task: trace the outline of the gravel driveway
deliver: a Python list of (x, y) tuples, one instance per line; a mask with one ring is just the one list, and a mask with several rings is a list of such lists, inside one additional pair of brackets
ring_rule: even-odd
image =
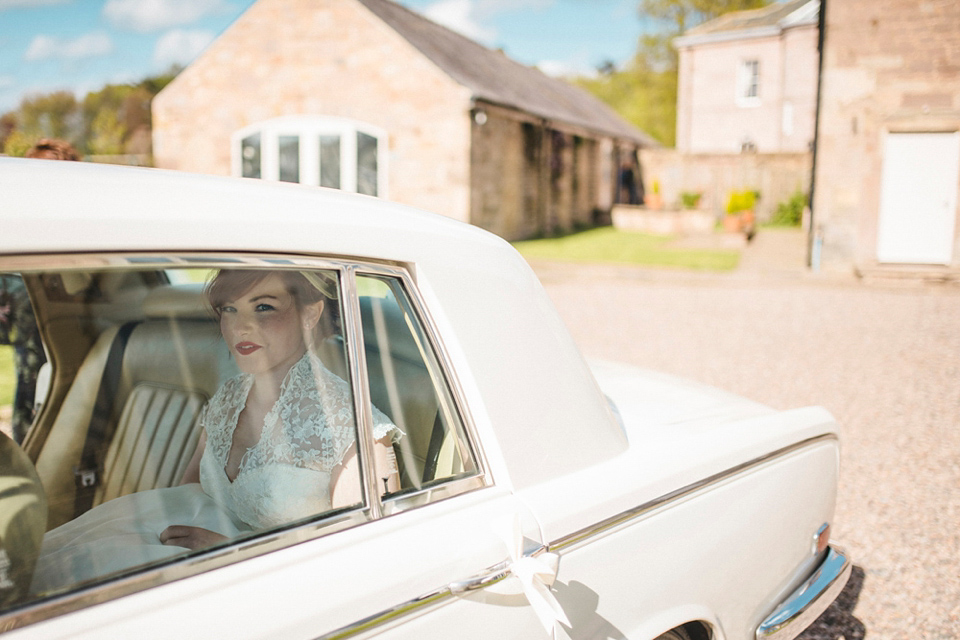
[(857, 567), (842, 597), (802, 638), (901, 638), (960, 639), (960, 286), (865, 284), (850, 280), (765, 274), (687, 275), (610, 267), (564, 267), (542, 264), (535, 269), (587, 357), (617, 360), (686, 377), (732, 391), (780, 409), (816, 404), (829, 409), (840, 422), (842, 446), (841, 480), (833, 537), (848, 550)]

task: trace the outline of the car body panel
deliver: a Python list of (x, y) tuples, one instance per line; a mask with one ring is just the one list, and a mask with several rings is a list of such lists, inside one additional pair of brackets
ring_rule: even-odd
[[(329, 535), (252, 559), (144, 591), (10, 633), (10, 638), (58, 638), (149, 637), (144, 630), (157, 629), (157, 636), (255, 638), (315, 638), (351, 625), (356, 621), (409, 603), (508, 559), (508, 541), (513, 532), (514, 515), (524, 509), (513, 496), (496, 488), (453, 498), (422, 510), (415, 510), (354, 528), (349, 536)], [(537, 637), (545, 631), (528, 606), (491, 607), (468, 598), (447, 598), (436, 607), (445, 610), (442, 617), (431, 611), (424, 621), (413, 622), (425, 613), (415, 606), (399, 619), (401, 626), (408, 621), (434, 638), (450, 632), (449, 621), (476, 619), (483, 626), (474, 626), (480, 638), (499, 629), (504, 636), (519, 632), (525, 637)], [(350, 576), (351, 580), (329, 580), (330, 576)]]
[[(518, 487), (608, 458), (626, 446), (583, 358), (529, 266), (504, 240), (472, 226), (373, 198), (320, 189), (246, 179), (218, 178), (166, 171), (0, 158), (0, 191), (9, 195), (3, 211), (3, 224), (18, 231), (0, 238), (0, 254), (181, 250), (216, 253), (226, 251), (360, 257), (364, 259), (415, 265), (413, 273), (442, 340), (447, 344), (479, 429), (493, 431), (506, 460), (493, 471)], [(524, 425), (543, 421), (553, 424), (557, 438), (537, 439)], [(276, 213), (271, 225), (262, 223), (264, 212)]]
[[(717, 638), (746, 638), (815, 571), (825, 555), (811, 548), (813, 534), (833, 519), (839, 464), (837, 426), (829, 412), (817, 407), (781, 411), (705, 386), (615, 363), (586, 363), (529, 266), (506, 242), (474, 227), (372, 198), (301, 186), (72, 163), (0, 159), (0, 188), (6, 196), (0, 226), (17, 232), (0, 234), (0, 262), (7, 271), (100, 262), (106, 268), (129, 268), (134, 259), (155, 256), (280, 261), (314, 257), (343, 265), (351, 273), (373, 264), (408, 274), (426, 323), (441, 352), (480, 453), (482, 481), (468, 492), (395, 514), (387, 506), (352, 514), (358, 524), (322, 535), (303, 527), (271, 535), (209, 554), (210, 564), (177, 574), (178, 564), (149, 570), (61, 601), (33, 606), (0, 622), (14, 627), (10, 638), (159, 637), (313, 638), (322, 637), (550, 637), (514, 572), (518, 546), (560, 559), (552, 593), (571, 623), (554, 625), (557, 638), (625, 637), (649, 639), (690, 622), (702, 624)], [(486, 587), (464, 592), (450, 585), (501, 574)]]

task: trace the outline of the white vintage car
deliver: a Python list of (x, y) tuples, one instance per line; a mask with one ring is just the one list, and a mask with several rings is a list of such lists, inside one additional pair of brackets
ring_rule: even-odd
[[(0, 271), (21, 282), (29, 294), (48, 362), (38, 374), (36, 415), (22, 445), (0, 439), (0, 630), (12, 638), (658, 638), (695, 639), (794, 638), (834, 600), (848, 579), (851, 564), (828, 540), (838, 477), (838, 426), (821, 407), (780, 411), (713, 389), (618, 364), (586, 364), (531, 270), (508, 243), (477, 228), (365, 196), (292, 185), (55, 161), (0, 159)], [(232, 343), (231, 317), (280, 311), (248, 292), (300, 276), (322, 294), (326, 332), (304, 319), (298, 363), (288, 368), (270, 414), (256, 418), (252, 396), (267, 374), (244, 363), (259, 342)], [(216, 274), (250, 271), (267, 278), (216, 301), (205, 284)], [(180, 547), (164, 533), (170, 525), (214, 532), (212, 538)], [(309, 306), (296, 297), (297, 321)]]

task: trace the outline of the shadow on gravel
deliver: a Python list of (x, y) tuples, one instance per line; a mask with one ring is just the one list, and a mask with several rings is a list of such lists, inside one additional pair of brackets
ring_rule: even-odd
[(866, 629), (862, 622), (852, 614), (856, 606), (862, 589), (865, 576), (865, 571), (860, 566), (854, 566), (850, 577), (844, 589), (831, 606), (810, 626), (796, 640), (863, 640), (866, 636)]

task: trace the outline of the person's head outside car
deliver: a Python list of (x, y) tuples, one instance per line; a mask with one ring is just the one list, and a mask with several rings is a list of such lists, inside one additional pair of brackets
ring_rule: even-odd
[(70, 143), (63, 140), (52, 138), (42, 138), (29, 149), (25, 155), (28, 158), (59, 160), (80, 161), (80, 156)]

